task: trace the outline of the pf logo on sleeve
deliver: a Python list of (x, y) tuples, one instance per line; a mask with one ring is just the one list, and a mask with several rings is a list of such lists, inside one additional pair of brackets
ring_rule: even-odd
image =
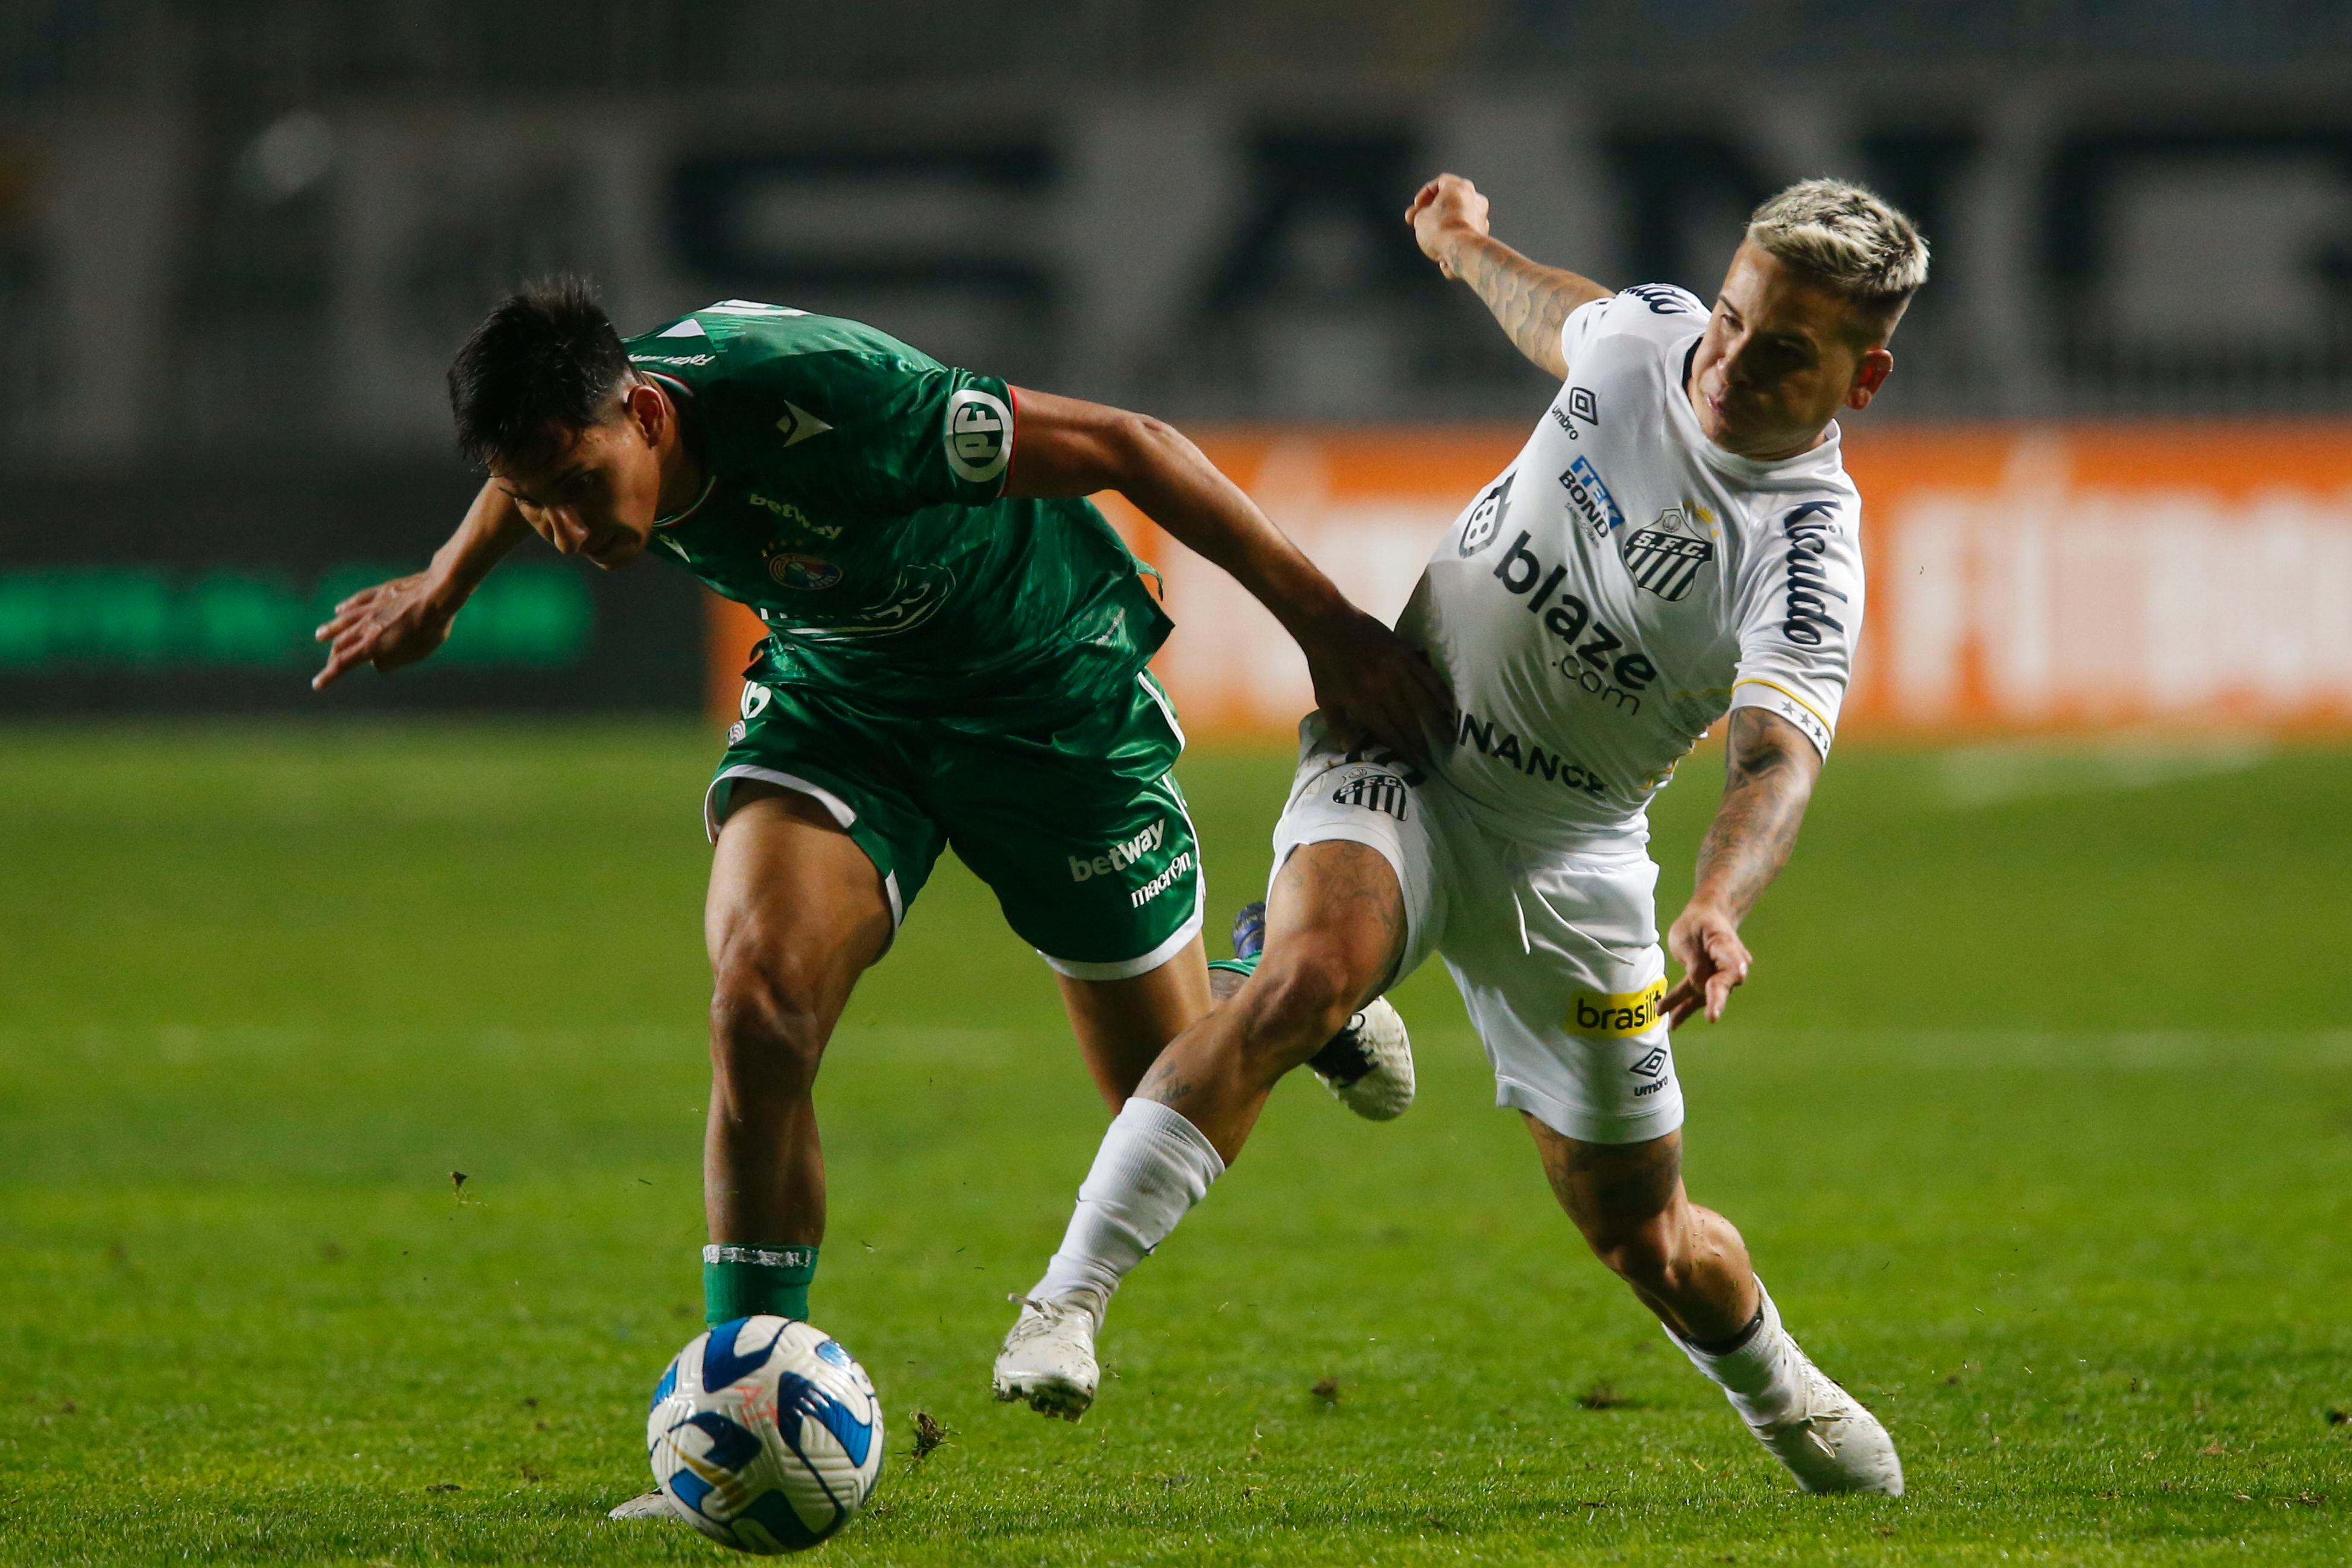
[(1640, 990), (1619, 994), (1579, 990), (1574, 994), (1566, 1025), (1569, 1033), (1590, 1037), (1631, 1037), (1642, 1035), (1664, 1020), (1661, 1005), (1667, 987), (1663, 977)]
[(1011, 448), (1012, 416), (1004, 401), (991, 394), (974, 388), (953, 394), (947, 408), (944, 435), (945, 456), (951, 469), (964, 479), (977, 484), (996, 479), (1005, 469)]

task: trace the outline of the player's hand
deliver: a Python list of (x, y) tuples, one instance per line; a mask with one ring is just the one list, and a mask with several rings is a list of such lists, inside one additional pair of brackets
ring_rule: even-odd
[(1753, 958), (1740, 939), (1734, 921), (1713, 907), (1695, 903), (1685, 908), (1668, 931), (1667, 949), (1685, 968), (1684, 977), (1662, 998), (1661, 1006), (1672, 1029), (1702, 1009), (1708, 1022), (1720, 1021), (1732, 990), (1745, 982)]
[(1444, 173), (1423, 186), (1404, 214), (1422, 249), (1449, 279), (1457, 277), (1451, 261), (1454, 244), (1464, 234), (1484, 237), (1489, 233), (1487, 199), (1467, 179)]
[(1451, 743), (1458, 729), (1458, 713), (1447, 685), (1419, 651), (1376, 618), (1354, 609), (1302, 642), (1318, 705), (1336, 734), (1350, 743), (1368, 740), (1425, 764), (1438, 746)]
[(363, 662), (384, 671), (421, 660), (439, 647), (447, 637), (457, 611), (446, 604), (429, 573), (420, 573), (365, 588), (337, 604), (332, 618), (317, 628), (313, 639), (330, 645), (325, 664), (312, 679), (312, 689), (321, 689)]

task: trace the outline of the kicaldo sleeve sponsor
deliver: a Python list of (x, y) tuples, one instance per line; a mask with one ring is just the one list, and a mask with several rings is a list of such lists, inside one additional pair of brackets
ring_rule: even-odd
[(1850, 496), (1785, 502), (1770, 515), (1739, 583), (1739, 647), (1731, 707), (1760, 706), (1795, 723), (1823, 755), (1827, 755), (1851, 675), (1864, 605), (1864, 573), (1858, 531), (1858, 506)]

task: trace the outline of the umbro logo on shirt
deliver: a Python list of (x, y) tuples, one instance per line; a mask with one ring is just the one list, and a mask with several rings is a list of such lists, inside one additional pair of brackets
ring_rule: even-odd
[(1551, 419), (1573, 440), (1581, 438), (1576, 422), (1581, 421), (1597, 428), (1601, 422), (1596, 394), (1589, 388), (1581, 386), (1570, 386), (1568, 405), (1564, 410), (1556, 404), (1550, 410)]

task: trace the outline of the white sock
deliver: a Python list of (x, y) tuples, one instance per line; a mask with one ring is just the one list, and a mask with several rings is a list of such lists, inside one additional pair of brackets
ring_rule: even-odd
[(1107, 1300), (1124, 1277), (1162, 1241), (1226, 1167), (1204, 1134), (1179, 1112), (1160, 1102), (1131, 1097), (1110, 1126), (1084, 1184), (1064, 1240), (1031, 1296), (1042, 1300), (1088, 1289)]
[(1798, 1351), (1783, 1327), (1776, 1305), (1758, 1279), (1761, 1321), (1744, 1345), (1718, 1356), (1703, 1352), (1668, 1328), (1669, 1337), (1704, 1374), (1725, 1390), (1730, 1405), (1752, 1426), (1783, 1419), (1795, 1409), (1802, 1395)]

